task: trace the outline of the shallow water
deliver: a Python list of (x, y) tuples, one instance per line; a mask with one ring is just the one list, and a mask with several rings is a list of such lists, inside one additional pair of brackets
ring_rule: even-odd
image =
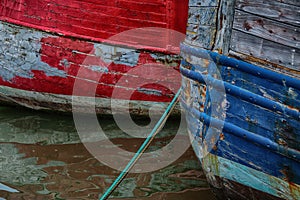
[[(107, 166), (96, 159), (82, 144), (75, 128), (72, 116), (55, 113), (46, 113), (11, 107), (1, 106), (0, 111), (0, 199), (97, 199), (111, 184), (120, 172)], [(153, 172), (129, 174), (112, 194), (110, 199), (163, 199), (167, 200), (178, 199), (194, 199), (213, 200), (214, 198), (208, 186), (199, 164), (191, 148), (189, 148), (180, 158), (170, 165)], [(135, 152), (144, 139), (130, 137), (122, 132), (114, 122), (113, 118), (100, 118), (99, 122), (114, 144), (129, 151)], [(178, 123), (175, 118), (167, 121), (165, 127), (153, 142), (149, 149), (154, 150), (166, 145), (173, 137), (172, 133), (176, 132), (174, 125)], [(145, 118), (144, 121), (138, 121), (141, 125), (146, 122)], [(97, 145), (102, 144), (97, 141)]]

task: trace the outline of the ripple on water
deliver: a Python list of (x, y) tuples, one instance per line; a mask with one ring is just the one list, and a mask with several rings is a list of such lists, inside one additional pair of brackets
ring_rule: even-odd
[[(0, 199), (97, 199), (114, 180), (120, 172), (110, 168), (97, 160), (85, 149), (78, 136), (71, 116), (31, 111), (24, 109), (18, 112), (12, 107), (0, 107)], [(112, 199), (164, 199), (168, 200), (179, 199), (193, 199), (200, 198), (204, 200), (213, 199), (212, 195), (192, 149), (189, 150), (174, 163), (160, 170), (151, 173), (129, 174), (112, 195)], [(118, 128), (112, 119), (101, 119), (101, 125), (114, 144), (131, 151), (136, 151), (143, 139), (129, 137)], [(171, 125), (176, 123), (172, 120), (153, 142), (149, 149), (154, 150), (168, 143), (176, 129)], [(101, 144), (100, 140), (96, 144)]]

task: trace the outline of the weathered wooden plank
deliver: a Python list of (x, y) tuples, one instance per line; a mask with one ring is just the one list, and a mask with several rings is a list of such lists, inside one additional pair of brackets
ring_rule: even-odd
[[(0, 0), (0, 20), (8, 22), (49, 32), (49, 31), (62, 34), (66, 36), (77, 37), (100, 42), (115, 35), (135, 28), (152, 27), (158, 27), (176, 30), (185, 33), (187, 12), (187, 0), (145, 0), (137, 1), (127, 0), (107, 1), (85, 0), (38, 0), (34, 1), (14, 0)], [(174, 14), (180, 12), (180, 15)]]
[(209, 6), (217, 6), (219, 1), (220, 0), (189, 0), (189, 5), (190, 7)]
[[(186, 42), (190, 44), (191, 45), (195, 45), (203, 48), (210, 49), (213, 47), (215, 36), (217, 19), (218, 7), (212, 6), (195, 6), (191, 6), (191, 3), (195, 4), (197, 2), (190, 2), (189, 9), (187, 27), (187, 33)], [(206, 0), (203, 2), (206, 4), (204, 5), (209, 5), (204, 2), (207, 2)], [(215, 4), (214, 2), (213, 5)]]
[(300, 48), (300, 28), (268, 19), (247, 13), (242, 11), (236, 10), (235, 14), (235, 18), (233, 28), (262, 38), (270, 40), (274, 42), (294, 48)]
[(208, 49), (212, 49), (214, 42), (214, 37), (216, 30), (216, 28), (211, 26), (207, 26), (193, 25), (195, 26), (189, 25), (188, 29), (187, 30), (186, 38), (185, 42), (189, 44), (194, 46), (198, 46), (202, 48)]
[(231, 43), (231, 49), (235, 52), (245, 54), (250, 56), (249, 59), (254, 57), (260, 59), (292, 69), (300, 71), (300, 49), (290, 47), (280, 44), (261, 38), (239, 31), (233, 30), (232, 34)]
[(189, 9), (189, 13), (188, 24), (197, 24), (205, 26), (215, 26), (216, 23), (217, 9), (216, 7), (190, 7)]
[(277, 0), (275, 1), (280, 2), (292, 5), (299, 6), (300, 8), (300, 1), (298, 0)]
[(288, 4), (281, 2), (269, 0), (237, 0), (236, 7), (236, 8), (252, 14), (253, 14), (268, 18), (282, 22), (288, 23), (296, 26), (300, 26), (300, 10), (298, 6)]
[[(228, 184), (228, 181), (224, 184), (223, 182), (219, 182), (218, 177), (222, 177), (222, 181), (223, 180), (231, 180), (236, 184), (237, 182), (246, 185), (251, 185), (251, 187), (264, 192), (260, 194), (261, 199), (274, 199), (272, 200), (281, 199), (299, 199), (299, 185), (295, 184), (291, 184), (287, 181), (263, 172), (252, 167), (246, 166), (228, 159), (220, 156), (216, 156), (212, 154), (208, 154), (203, 161), (203, 168), (207, 174), (208, 180), (211, 184), (213, 184), (217, 187), (222, 184), (224, 186), (223, 190), (232, 190), (231, 194), (232, 196), (236, 195), (238, 197), (235, 199), (243, 199), (237, 194), (241, 193), (247, 196), (244, 199), (246, 199), (256, 199), (258, 195), (253, 195), (254, 190), (249, 191), (245, 189), (238, 191), (236, 185)], [(263, 159), (260, 155), (259, 158), (265, 164), (270, 166), (275, 165), (275, 166), (280, 165), (279, 161), (275, 161), (269, 158), (264, 151), (264, 157), (269, 159)], [(231, 147), (234, 145), (224, 142), (224, 147)], [(232, 157), (236, 157), (237, 155), (232, 153), (233, 151), (228, 152)], [(273, 196), (268, 197), (267, 193)], [(245, 148), (241, 150), (245, 153)], [(254, 163), (248, 161), (250, 165)], [(253, 149), (251, 152), (253, 156)], [(208, 171), (204, 169), (210, 169)], [(251, 155), (248, 154), (250, 158)]]
[(232, 27), (232, 22), (234, 18), (234, 8), (235, 0), (229, 0), (231, 1), (225, 0), (221, 0), (217, 18), (217, 29), (215, 41), (214, 45), (213, 50), (217, 50), (219, 53), (228, 54), (230, 44), (230, 40)]
[(189, 14), (187, 28), (187, 32), (186, 43), (203, 48), (213, 50), (217, 50), (220, 52), (228, 52), (230, 34), (234, 10), (234, 4), (235, 0), (189, 0)]

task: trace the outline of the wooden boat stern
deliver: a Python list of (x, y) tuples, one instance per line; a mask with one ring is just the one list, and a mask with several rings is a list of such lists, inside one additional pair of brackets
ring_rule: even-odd
[(297, 1), (276, 1), (268, 2), (260, 0), (250, 1), (243, 0), (229, 1), (218, 1), (190, 1), (187, 39), (181, 46), (181, 54), (183, 58), (181, 65), (183, 95), (182, 100), (182, 106), (186, 113), (186, 117), (193, 146), (210, 183), (215, 190), (220, 199), (300, 199), (300, 189), (300, 99), (300, 72), (299, 29), (300, 17), (298, 12), (300, 5)]

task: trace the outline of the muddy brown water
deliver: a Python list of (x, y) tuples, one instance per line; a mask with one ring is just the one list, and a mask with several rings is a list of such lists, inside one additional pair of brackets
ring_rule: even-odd
[[(47, 113), (12, 107), (0, 106), (0, 199), (98, 199), (120, 173), (118, 170), (113, 169), (97, 160), (83, 145), (78, 135), (71, 115), (63, 115), (56, 113)], [(174, 200), (183, 199), (190, 200), (194, 199), (209, 200), (215, 199), (211, 192), (192, 149), (190, 147), (179, 159), (164, 168), (149, 173), (130, 173), (112, 194), (110, 199), (136, 199), (149, 200), (155, 199)], [(135, 151), (144, 140), (139, 138), (126, 137), (114, 122), (112, 118), (100, 118), (101, 126), (109, 135), (114, 144), (129, 151)], [(168, 143), (172, 138), (176, 128), (177, 119), (170, 119), (158, 137), (152, 142), (150, 149), (160, 148)], [(144, 120), (137, 123), (143, 123), (148, 120)]]

